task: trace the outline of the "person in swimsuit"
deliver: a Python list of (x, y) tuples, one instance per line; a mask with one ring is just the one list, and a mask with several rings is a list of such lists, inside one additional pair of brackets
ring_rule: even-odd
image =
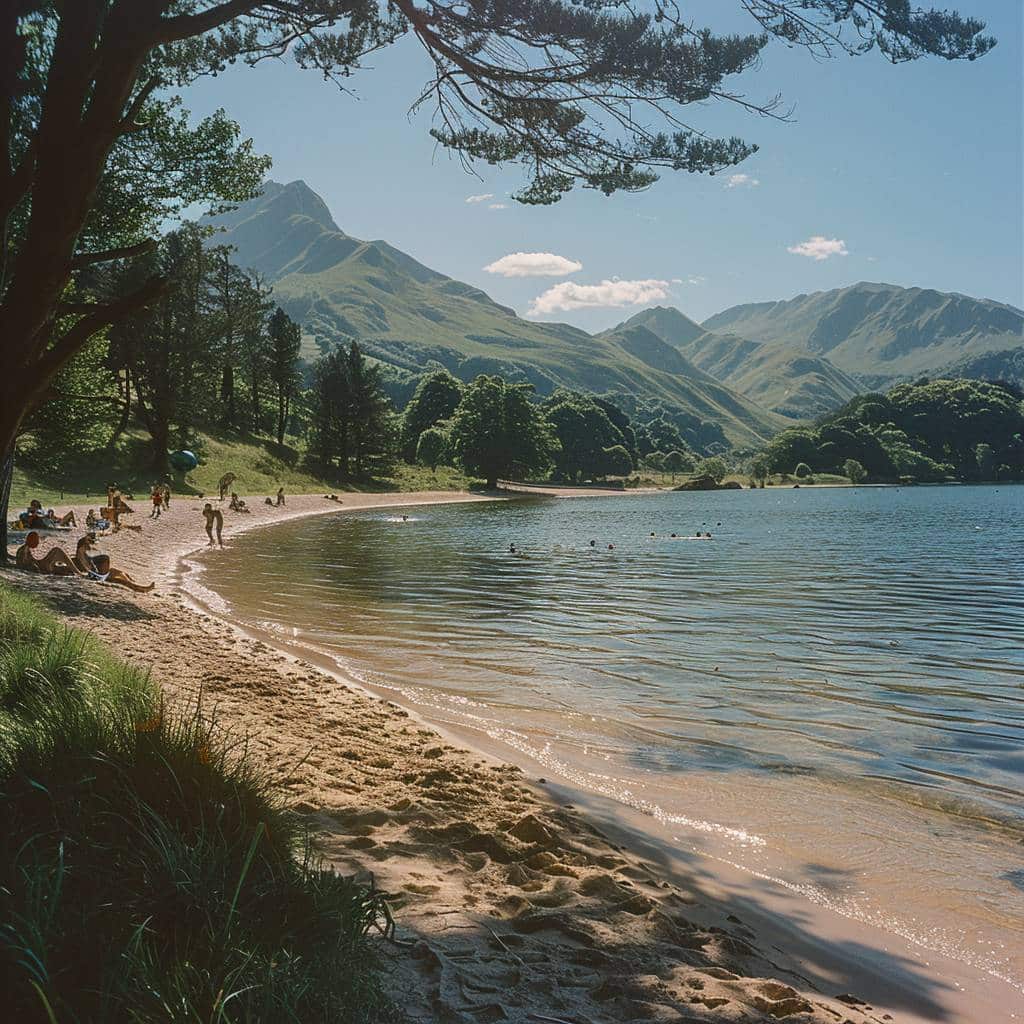
[(285, 504), (285, 499), (284, 488), (280, 487), (277, 493), (277, 498), (276, 503), (277, 507), (284, 506)]
[(45, 574), (60, 575), (83, 575), (68, 555), (59, 547), (52, 547), (42, 558), (36, 558), (32, 553), (34, 549), (38, 547), (40, 540), (38, 533), (32, 531), (26, 536), (25, 541), (17, 550), (15, 556), (15, 563), (18, 568)]
[(216, 529), (216, 542), (223, 548), (222, 536), (223, 520), (223, 514), (220, 509), (214, 509), (211, 503), (206, 503), (203, 509), (203, 514), (206, 521), (206, 529), (209, 539), (208, 546), (214, 546), (214, 526)]
[(154, 589), (155, 583), (144, 585), (137, 583), (126, 572), (111, 567), (109, 557), (104, 555), (93, 558), (88, 555), (88, 550), (95, 542), (95, 534), (87, 533), (78, 541), (74, 561), (77, 568), (82, 574), (94, 580), (122, 585), (137, 592), (148, 592)]

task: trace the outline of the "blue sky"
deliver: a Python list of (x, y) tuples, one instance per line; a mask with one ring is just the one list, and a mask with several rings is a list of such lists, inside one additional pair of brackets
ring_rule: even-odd
[[(352, 95), (284, 62), (232, 70), (186, 91), (187, 106), (197, 115), (223, 106), (274, 162), (271, 177), (285, 182), (301, 178), (324, 198), (342, 230), (362, 239), (384, 239), (437, 270), (476, 285), (524, 315), (567, 321), (593, 331), (614, 324), (648, 305), (671, 304), (698, 320), (736, 303), (778, 299), (866, 280), (955, 291), (1024, 306), (1022, 122), (1022, 4), (1017, 0), (951, 0), (950, 6), (985, 19), (1000, 45), (975, 63), (928, 60), (893, 67), (877, 54), (817, 62), (807, 52), (771, 42), (759, 67), (733, 83), (754, 100), (780, 93), (795, 112), (791, 124), (760, 118), (718, 103), (690, 109), (694, 123), (720, 135), (739, 134), (761, 150), (730, 173), (712, 177), (669, 172), (646, 193), (608, 197), (579, 189), (550, 208), (525, 208), (508, 198), (523, 180), (519, 169), (481, 166), (475, 178), (429, 138), (430, 112), (407, 113), (427, 75), (425, 59), (411, 39), (375, 56), (350, 81)], [(683, 5), (699, 21), (719, 30), (754, 30), (737, 0), (700, 0)], [(483, 269), (514, 253), (547, 253), (562, 260), (506, 260), (496, 270), (548, 269), (563, 276), (508, 276)]]

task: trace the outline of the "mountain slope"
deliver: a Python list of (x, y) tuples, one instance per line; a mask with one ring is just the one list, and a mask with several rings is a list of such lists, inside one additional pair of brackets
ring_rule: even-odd
[(862, 389), (857, 382), (822, 358), (785, 344), (756, 342), (736, 335), (708, 331), (672, 307), (654, 307), (637, 314), (608, 334), (616, 335), (640, 329), (649, 329), (674, 349), (696, 369), (776, 413), (798, 419), (812, 418), (841, 406)]
[(286, 185), (267, 183), (261, 196), (213, 222), (224, 231), (214, 239), (237, 247), (237, 263), (261, 271), (274, 285), (274, 298), (321, 348), (355, 337), (368, 353), (385, 362), (414, 371), (436, 361), (466, 380), (482, 372), (498, 372), (531, 380), (542, 394), (560, 385), (596, 392), (622, 391), (675, 406), (702, 419), (720, 423), (731, 442), (749, 444), (773, 435), (786, 421), (688, 365), (676, 352), (659, 360), (654, 351), (658, 339), (636, 338), (622, 346), (616, 338), (593, 336), (569, 325), (533, 323), (522, 319), (478, 289), (434, 271), (384, 241), (364, 241), (350, 237), (336, 225), (322, 200), (300, 180)]
[(833, 365), (848, 373), (897, 376), (932, 372), (959, 360), (1018, 346), (1024, 341), (1024, 312), (1004, 303), (923, 289), (863, 282), (846, 288), (800, 296), (788, 301), (735, 306), (707, 319), (702, 326), (707, 330), (732, 332), (757, 341), (783, 343), (827, 358)]

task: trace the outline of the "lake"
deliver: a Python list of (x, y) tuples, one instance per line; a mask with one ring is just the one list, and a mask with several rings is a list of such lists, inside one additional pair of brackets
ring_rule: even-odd
[[(1024, 986), (1024, 487), (833, 488), (806, 487), (436, 506), (317, 517), (248, 533), (198, 560), (204, 580), (242, 621), (328, 654), (354, 679), (417, 708), (427, 719), (481, 736), (547, 775), (638, 808), (672, 842), (758, 874), (835, 910)], [(687, 539), (710, 530), (713, 540)]]

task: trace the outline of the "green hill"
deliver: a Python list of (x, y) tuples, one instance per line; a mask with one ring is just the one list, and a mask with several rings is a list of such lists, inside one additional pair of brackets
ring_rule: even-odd
[(236, 246), (238, 264), (258, 270), (273, 284), (275, 300), (304, 327), (306, 358), (355, 336), (368, 354), (388, 364), (415, 371), (437, 362), (465, 380), (485, 371), (530, 380), (543, 395), (560, 385), (597, 393), (622, 392), (661, 402), (722, 426), (729, 440), (746, 445), (771, 436), (787, 421), (672, 355), (655, 353), (657, 339), (593, 336), (569, 325), (527, 322), (476, 288), (436, 272), (385, 242), (356, 240), (338, 228), (322, 200), (304, 182), (267, 183), (261, 196), (215, 221), (225, 231), (215, 239)]
[(990, 352), (1015, 348), (1024, 342), (1024, 312), (1004, 303), (923, 289), (863, 282), (846, 288), (798, 296), (792, 300), (735, 306), (715, 315), (702, 324), (706, 330), (731, 332), (754, 341), (785, 344), (826, 359), (844, 372), (878, 379), (934, 373), (953, 363)]
[(863, 389), (858, 382), (825, 359), (784, 343), (763, 343), (733, 334), (708, 331), (673, 307), (653, 307), (637, 314), (609, 333), (617, 336), (640, 329), (652, 331), (701, 374), (715, 380), (775, 413), (795, 419), (810, 419), (839, 407)]

